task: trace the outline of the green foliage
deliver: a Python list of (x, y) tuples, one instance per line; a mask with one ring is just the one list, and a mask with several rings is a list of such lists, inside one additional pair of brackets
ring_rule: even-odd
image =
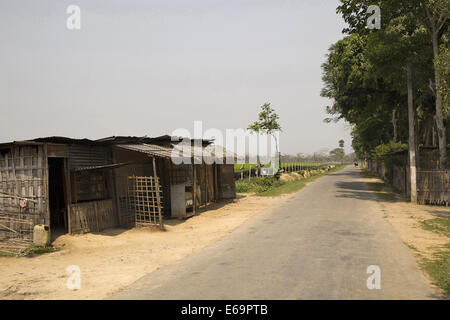
[[(449, 2), (445, 0), (424, 1), (420, 0), (380, 0), (375, 3), (369, 0), (341, 0), (341, 4), (337, 9), (347, 23), (349, 28), (344, 29), (345, 37), (330, 47), (326, 62), (322, 65), (324, 86), (321, 95), (332, 100), (333, 104), (325, 108), (330, 116), (326, 122), (344, 119), (353, 125), (352, 136), (352, 145), (358, 157), (369, 158), (377, 145), (386, 144), (391, 140), (408, 141), (406, 63), (412, 63), (413, 67), (414, 96), (417, 109), (419, 132), (419, 144), (424, 144), (435, 126), (434, 116), (436, 112), (435, 97), (430, 87), (430, 80), (434, 79), (433, 53), (430, 36), (431, 26), (429, 16), (436, 22), (440, 19), (443, 26), (440, 36), (442, 42), (440, 55), (436, 62), (436, 69), (440, 71), (441, 79), (450, 79), (448, 49), (448, 20), (445, 24), (443, 17), (448, 16)], [(378, 4), (382, 12), (382, 26), (380, 30), (369, 30), (366, 25), (368, 5)], [(443, 80), (439, 91), (444, 96), (444, 114), (448, 116), (448, 81)]]
[(391, 153), (401, 151), (408, 150), (408, 145), (400, 142), (395, 143), (397, 142), (390, 141), (389, 143), (383, 144), (377, 146), (372, 153), (373, 158), (378, 159), (376, 160), (381, 160), (385, 158), (385, 156)]
[(0, 257), (14, 257), (14, 255), (10, 253), (4, 252), (0, 252)]
[[(270, 103), (266, 102), (261, 107), (261, 111), (258, 116), (258, 121), (255, 121), (253, 124), (249, 125), (247, 129), (250, 131), (258, 133), (264, 133), (271, 136), (275, 139), (276, 151), (279, 152), (278, 147), (278, 142), (274, 133), (278, 131), (282, 131), (281, 126), (278, 121), (279, 120), (279, 116), (272, 107)], [(277, 160), (281, 163), (280, 159)]]
[(236, 192), (239, 193), (249, 193), (253, 191), (254, 185), (250, 182), (247, 180), (239, 180), (235, 182), (236, 186)]
[[(267, 177), (255, 178), (240, 180), (236, 181), (236, 193), (255, 193), (260, 196), (274, 196), (282, 194), (294, 192), (298, 190), (303, 187), (306, 183), (326, 174), (340, 170), (346, 166), (344, 165), (340, 165), (324, 173), (318, 173), (308, 178), (304, 178), (299, 180), (288, 182), (280, 180), (275, 177)], [(297, 172), (302, 174), (307, 170), (301, 170)]]
[[(441, 45), (440, 53), (438, 59), (436, 59), (435, 64), (440, 76), (441, 80), (441, 85), (439, 89), (442, 96), (443, 104), (443, 114), (445, 119), (449, 119), (450, 113), (450, 48), (446, 45)], [(450, 38), (445, 40), (450, 41)]]
[(249, 125), (248, 130), (255, 132), (262, 132), (271, 135), (277, 131), (281, 131), (281, 127), (278, 121), (280, 116), (274, 112), (276, 111), (271, 107), (270, 103), (265, 102), (261, 107), (261, 111), (258, 117), (259, 120), (254, 122), (253, 124)]
[(25, 249), (22, 253), (22, 254), (26, 256), (30, 256), (48, 253), (56, 251), (56, 250), (53, 246), (43, 247), (36, 246), (32, 245), (31, 245)]
[(400, 142), (396, 143), (392, 141), (388, 143), (379, 145), (375, 147), (372, 153), (372, 158), (377, 160), (381, 162), (384, 162), (386, 170), (385, 175), (387, 183), (388, 181), (391, 185), (393, 182), (393, 172), (394, 166), (402, 166), (406, 165), (405, 161), (405, 157), (399, 156), (392, 154), (399, 151), (404, 151), (408, 149), (408, 145)]
[(330, 151), (330, 155), (334, 157), (336, 160), (341, 161), (342, 161), (345, 155), (344, 149), (340, 148), (336, 148)]
[(340, 165), (326, 172), (322, 173), (318, 173), (307, 178), (302, 178), (304, 179), (297, 180), (290, 182), (286, 182), (260, 193), (257, 194), (260, 196), (278, 196), (283, 194), (287, 194), (296, 192), (305, 186), (310, 182), (330, 173), (338, 171), (344, 168), (347, 165)]
[(239, 193), (247, 193), (251, 192), (260, 193), (264, 192), (270, 189), (281, 185), (286, 183), (273, 177), (262, 177), (260, 178), (252, 178), (249, 180), (240, 180), (236, 181), (236, 191)]

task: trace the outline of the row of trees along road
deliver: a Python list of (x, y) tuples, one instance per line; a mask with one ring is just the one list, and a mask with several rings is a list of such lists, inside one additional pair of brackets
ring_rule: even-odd
[[(447, 169), (447, 151), (448, 123), (450, 105), (449, 84), (450, 75), (449, 22), (450, 0), (385, 0), (375, 1), (381, 10), (381, 29), (368, 29), (367, 24), (369, 5), (374, 4), (372, 0), (342, 0), (337, 10), (349, 26), (343, 30), (344, 38), (330, 47), (326, 62), (322, 65), (324, 86), (322, 96), (332, 99), (333, 104), (327, 107), (327, 122), (345, 119), (353, 125), (352, 135), (353, 139), (352, 145), (359, 158), (369, 158), (377, 146), (385, 146), (384, 150), (396, 151), (406, 146), (401, 142), (408, 142), (411, 170), (411, 174), (415, 175), (415, 157), (419, 145), (439, 147), (439, 169), (443, 170)], [(411, 200), (416, 203), (415, 176), (412, 176)]]

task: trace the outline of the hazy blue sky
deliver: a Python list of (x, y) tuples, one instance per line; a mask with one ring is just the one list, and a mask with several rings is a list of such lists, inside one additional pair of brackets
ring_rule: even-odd
[[(326, 124), (321, 121), (326, 117), (324, 108), (329, 102), (321, 97), (321, 67), (330, 44), (340, 39), (343, 22), (335, 12), (338, 0), (269, 0), (193, 0), (189, 1), (173, 0), (138, 1), (134, 0), (52, 0), (0, 0), (0, 138), (2, 142), (54, 135), (77, 137), (97, 138), (113, 135), (144, 135), (155, 136), (169, 133), (178, 128), (193, 130), (193, 120), (202, 120), (205, 128), (244, 128), (257, 117), (260, 105), (268, 100), (280, 115), (283, 131), (281, 138), (281, 153), (312, 152), (336, 147), (339, 139), (344, 138), (348, 147), (351, 143), (348, 126), (342, 123)], [(66, 9), (71, 3), (81, 7), (81, 30), (69, 31), (66, 27)]]

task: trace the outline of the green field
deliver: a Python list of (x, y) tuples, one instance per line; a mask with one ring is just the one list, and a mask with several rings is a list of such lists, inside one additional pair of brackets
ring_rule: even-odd
[[(286, 171), (291, 171), (291, 167), (293, 171), (311, 169), (317, 169), (319, 166), (327, 164), (325, 163), (319, 163), (321, 162), (316, 163), (297, 162), (293, 163), (282, 163), (280, 167)], [(251, 165), (253, 171), (254, 168), (255, 170), (256, 164), (248, 164), (249, 163), (241, 164), (235, 163), (234, 165), (234, 169), (235, 173), (237, 173), (241, 172), (241, 167), (244, 166), (244, 171), (248, 171), (250, 166)], [(267, 168), (271, 166), (271, 164), (267, 164), (263, 166)]]
[(326, 172), (322, 173), (318, 173), (312, 176), (298, 180), (289, 182), (283, 181), (274, 177), (250, 178), (252, 179), (236, 180), (236, 189), (237, 193), (254, 193), (259, 196), (276, 196), (284, 194), (292, 193), (297, 191), (304, 187), (307, 183), (327, 174), (343, 169), (347, 165), (339, 165), (334, 168)]

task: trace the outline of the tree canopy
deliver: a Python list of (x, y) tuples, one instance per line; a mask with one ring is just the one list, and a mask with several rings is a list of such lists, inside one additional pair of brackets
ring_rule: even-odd
[[(367, 27), (367, 9), (374, 1), (362, 0), (341, 0), (341, 4), (337, 9), (349, 26), (343, 30), (344, 38), (330, 46), (326, 62), (322, 65), (324, 86), (321, 93), (325, 97), (330, 98), (333, 103), (325, 108), (330, 117), (326, 118), (326, 122), (344, 119), (353, 125), (352, 136), (352, 146), (359, 157), (370, 157), (378, 145), (408, 141), (406, 65), (413, 65), (413, 77), (415, 105), (417, 113), (418, 141), (420, 145), (437, 146), (442, 150), (442, 143), (448, 135), (447, 125), (449, 97), (448, 81), (450, 74), (448, 39), (448, 15), (450, 4), (449, 0), (382, 0), (377, 2), (381, 9), (381, 30), (372, 30)], [(437, 55), (434, 45), (433, 35), (437, 36), (437, 41), (440, 48)], [(444, 139), (441, 132), (444, 127)]]

